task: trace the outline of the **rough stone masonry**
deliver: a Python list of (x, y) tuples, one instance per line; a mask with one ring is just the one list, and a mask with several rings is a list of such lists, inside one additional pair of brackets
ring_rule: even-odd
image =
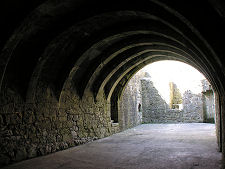
[[(170, 104), (169, 106), (161, 96), (151, 80), (151, 76), (146, 72), (141, 72), (141, 71), (135, 75), (130, 81), (124, 92), (121, 105), (122, 105), (121, 111), (124, 111), (121, 114), (125, 115), (124, 119), (129, 119), (125, 116), (128, 115), (134, 119), (138, 114), (138, 104), (141, 105), (141, 112), (139, 115), (143, 123), (163, 123), (186, 122), (214, 122), (214, 118), (213, 114), (215, 114), (214, 105), (215, 107), (213, 91), (209, 86), (211, 86), (207, 80), (202, 80), (203, 89), (202, 93), (196, 94), (192, 93), (191, 90), (187, 90), (182, 96), (177, 87), (175, 83), (170, 83), (170, 92)], [(121, 120), (130, 126), (132, 126), (133, 121)], [(139, 124), (139, 122), (134, 124)]]

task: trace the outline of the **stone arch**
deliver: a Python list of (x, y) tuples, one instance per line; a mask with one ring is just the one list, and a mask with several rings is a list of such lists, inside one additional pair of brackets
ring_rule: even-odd
[[(211, 14), (208, 21), (204, 15), (198, 13), (198, 9), (190, 10), (192, 6), (199, 5), (196, 1), (174, 2), (167, 2), (163, 0), (135, 0), (131, 2), (127, 0), (102, 1), (94, 2), (86, 0), (66, 0), (62, 1), (54, 0), (42, 0), (29, 7), (27, 15), (22, 17), (19, 26), (14, 26), (14, 32), (9, 33), (10, 37), (5, 39), (6, 42), (0, 56), (0, 77), (1, 111), (5, 110), (8, 105), (18, 105), (23, 113), (34, 111), (36, 120), (42, 125), (43, 121), (39, 116), (48, 116), (52, 121), (51, 126), (46, 125), (45, 129), (60, 124), (58, 133), (50, 133), (56, 137), (65, 134), (64, 139), (59, 138), (57, 144), (63, 145), (62, 149), (73, 146), (77, 138), (100, 138), (112, 134), (111, 118), (116, 119), (118, 115), (111, 112), (118, 112), (117, 104), (123, 90), (132, 75), (145, 65), (158, 60), (169, 59), (182, 61), (191, 65), (204, 74), (210, 82), (218, 95), (218, 129), (220, 148), (225, 147), (221, 143), (221, 139), (224, 143), (224, 111), (225, 107), (224, 94), (225, 69), (222, 61), (224, 53), (222, 45), (214, 39), (223, 40), (222, 33), (224, 27), (208, 2), (201, 2), (201, 9), (206, 13)], [(12, 115), (16, 109), (12, 106), (7, 113)], [(24, 119), (24, 125), (30, 126), (29, 120)], [(80, 126), (80, 130), (72, 128)], [(97, 127), (92, 121), (98, 123)], [(207, 26), (209, 20), (211, 24)], [(42, 145), (46, 147), (50, 145)]]

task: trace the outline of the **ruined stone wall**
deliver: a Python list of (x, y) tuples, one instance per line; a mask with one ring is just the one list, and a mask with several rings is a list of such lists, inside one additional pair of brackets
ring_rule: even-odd
[(143, 122), (146, 123), (163, 123), (184, 122), (202, 122), (203, 120), (203, 107), (202, 98), (201, 94), (197, 95), (193, 94), (189, 91), (185, 93), (182, 99), (183, 105), (183, 109), (171, 109), (167, 103), (163, 99), (158, 92), (150, 78), (143, 78), (142, 80), (141, 78), (142, 92), (143, 114)]
[(214, 121), (215, 115), (215, 103), (214, 99), (215, 100), (214, 96), (213, 91), (208, 91), (204, 93), (203, 94), (203, 116), (204, 122), (210, 122), (212, 123), (216, 121)]
[(144, 77), (146, 78), (141, 79), (142, 93), (142, 99), (143, 117), (143, 123), (153, 123), (164, 122), (167, 113), (168, 107), (167, 103), (165, 102), (159, 94), (157, 90), (154, 86), (152, 81), (150, 79), (152, 78), (148, 77)]
[(202, 81), (201, 79), (202, 87), (202, 92), (206, 92), (207, 91), (212, 90), (212, 86), (211, 85), (207, 79), (203, 79)]
[(186, 90), (184, 94), (183, 95), (183, 107), (182, 114), (183, 112), (183, 117), (182, 117), (184, 122), (203, 122), (203, 107), (202, 94), (193, 94), (189, 89), (187, 92)]
[(176, 84), (172, 82), (169, 83), (170, 91), (170, 108), (173, 109), (179, 109), (179, 104), (182, 104), (182, 97), (180, 92), (179, 89), (178, 89)]
[(203, 104), (203, 116), (204, 122), (208, 122), (213, 123), (215, 122), (215, 101), (214, 92), (211, 86), (207, 80), (205, 78), (203, 81), (202, 79), (202, 84), (203, 90), (202, 94)]
[(120, 114), (119, 121), (121, 129), (124, 130), (124, 129), (136, 126), (142, 123), (142, 104), (141, 87), (140, 78), (143, 78), (144, 76), (144, 72), (140, 71), (134, 75), (130, 80), (125, 89), (121, 98), (120, 105)]

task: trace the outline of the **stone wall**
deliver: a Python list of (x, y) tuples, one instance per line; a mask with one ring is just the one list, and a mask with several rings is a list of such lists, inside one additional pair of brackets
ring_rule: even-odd
[(204, 122), (208, 122), (213, 123), (216, 121), (214, 121), (215, 117), (215, 98), (213, 90), (211, 86), (207, 80), (202, 80), (203, 92), (202, 91), (203, 105), (203, 116)]
[(142, 122), (147, 123), (182, 122), (201, 122), (202, 118), (201, 113), (196, 113), (200, 108), (199, 103), (201, 103), (200, 95), (194, 95), (189, 92), (186, 93), (183, 103), (185, 108), (181, 111), (176, 109), (169, 109), (169, 107), (159, 94), (149, 76), (144, 75), (143, 72), (136, 75), (132, 78), (124, 91), (119, 103), (119, 125), (111, 121), (110, 105), (105, 98), (105, 96), (100, 94), (96, 100), (88, 89), (81, 99), (73, 87), (71, 79), (66, 82), (59, 97), (56, 96), (53, 88), (49, 85), (44, 84), (39, 84), (40, 88), (37, 89), (33, 100), (27, 100), (19, 95), (16, 90), (11, 88), (5, 88), (1, 94), (0, 99), (0, 144), (0, 166), (30, 158), (48, 154), (74, 146), (86, 143), (90, 141), (108, 136), (114, 133), (137, 125)]
[[(182, 96), (179, 90), (175, 84), (171, 82), (170, 85), (170, 103), (172, 104), (168, 105), (166, 102), (161, 96), (155, 87), (153, 83), (149, 74), (142, 72), (142, 74), (136, 75), (131, 79), (125, 90), (122, 100), (122, 114), (123, 116), (121, 120), (125, 126), (129, 126), (131, 127), (139, 124), (134, 117), (137, 117), (138, 103), (143, 103), (141, 104), (142, 110), (142, 123), (161, 123), (184, 122), (214, 122), (215, 109), (214, 96), (213, 91), (211, 86), (207, 80), (202, 80), (202, 93), (196, 94), (193, 93), (189, 90), (185, 91)], [(141, 94), (139, 93), (141, 90)]]
[(25, 102), (16, 92), (11, 89), (5, 90), (6, 92), (1, 94), (2, 101), (1, 99), (0, 114), (0, 166), (34, 157), (51, 153), (88, 142), (96, 139), (108, 136), (112, 134), (112, 127), (111, 120), (106, 101), (103, 96), (102, 99), (94, 100), (92, 95), (87, 94), (82, 99), (76, 95), (76, 91), (71, 90), (71, 86), (64, 88), (59, 100), (54, 96), (54, 92), (49, 87), (43, 88), (42, 92), (36, 94), (40, 96), (36, 102)]
[(182, 104), (182, 97), (180, 92), (179, 89), (178, 89), (176, 84), (172, 82), (169, 83), (170, 91), (170, 108), (173, 109), (179, 109), (179, 105)]
[(140, 71), (137, 73), (131, 78), (124, 91), (120, 101), (120, 109), (119, 122), (121, 130), (125, 130), (124, 129), (136, 126), (142, 123), (142, 105), (141, 86), (140, 79), (144, 77), (144, 72)]
[(110, 105), (103, 95), (99, 95), (97, 101), (91, 92), (86, 92), (82, 98), (79, 97), (72, 84), (71, 79), (67, 80), (61, 93), (59, 99), (56, 95), (52, 87), (45, 84), (39, 84), (40, 88), (36, 90), (34, 100), (26, 100), (19, 95), (15, 90), (9, 88), (3, 93), (1, 93), (0, 120), (0, 142), (2, 143), (0, 146), (0, 166), (39, 156), (48, 154), (92, 141), (96, 139), (102, 138), (125, 129), (141, 124), (142, 118), (141, 84), (139, 79), (143, 77), (143, 74), (139, 73), (132, 78), (124, 91), (120, 104), (119, 124), (111, 121)]
[[(197, 95), (194, 94), (189, 91), (186, 91), (183, 96), (182, 101), (183, 109), (179, 109), (172, 106), (175, 109), (171, 109), (170, 107), (163, 98), (162, 98), (152, 82), (150, 77), (146, 78), (141, 79), (142, 91), (143, 114), (143, 123), (163, 123), (184, 122), (202, 122), (203, 120), (203, 107), (202, 98), (201, 94)], [(180, 102), (180, 98), (181, 96), (179, 94), (179, 102), (171, 102), (174, 103), (170, 105), (181, 103)], [(173, 94), (174, 92), (174, 86), (173, 88)]]
[(149, 75), (142, 79), (141, 78), (142, 95), (142, 99), (143, 117), (143, 123), (151, 123), (164, 122), (165, 120), (168, 108), (168, 106), (167, 104), (162, 98), (159, 94), (157, 90), (154, 86), (152, 81), (150, 75)]
[(188, 90), (184, 92), (183, 97), (183, 107), (182, 114), (183, 112), (183, 117), (182, 117), (184, 122), (203, 122), (203, 104), (202, 95), (201, 93), (197, 94), (193, 94), (190, 90)]

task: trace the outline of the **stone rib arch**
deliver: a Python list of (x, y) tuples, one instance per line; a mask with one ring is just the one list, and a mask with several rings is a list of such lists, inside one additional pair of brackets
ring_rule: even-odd
[(101, 19), (102, 19), (102, 18), (101, 17)]
[[(10, 149), (6, 151), (7, 146), (1, 145), (10, 160), (15, 160), (14, 153), (24, 147), (24, 153), (30, 148), (25, 147), (25, 142), (29, 141), (36, 146), (40, 155), (49, 154), (47, 150), (43, 150), (51, 145), (32, 140), (32, 135), (37, 135), (39, 141), (43, 134), (50, 140), (55, 137), (54, 147), (60, 146), (61, 150), (78, 144), (83, 139), (104, 137), (113, 134), (110, 116), (110, 104), (117, 104), (123, 90), (132, 75), (145, 65), (154, 61), (167, 59), (183, 61), (193, 66), (203, 73), (214, 87), (218, 97), (218, 117), (219, 143), (224, 142), (224, 104), (224, 93), (225, 70), (223, 60), (224, 51), (223, 44), (224, 39), (223, 32), (224, 28), (223, 19), (219, 18), (214, 10), (215, 6), (209, 6), (208, 2), (201, 1), (202, 8), (195, 9), (195, 5), (201, 2), (192, 1), (140, 0), (129, 1), (125, 0), (103, 1), (75, 0), (66, 0), (62, 1), (52, 0), (35, 0), (34, 4), (22, 14), (16, 13), (21, 20), (7, 31), (7, 26), (5, 27), (6, 35), (3, 40), (5, 44), (0, 56), (0, 120), (2, 127), (13, 131), (22, 126), (28, 127), (32, 126), (32, 130), (27, 132), (17, 143), (13, 144), (15, 152)], [(17, 123), (6, 124), (7, 119), (19, 119)], [(208, 13), (211, 17), (205, 17), (201, 11)], [(225, 152), (224, 145), (219, 144), (221, 149)], [(7, 137), (1, 135), (6, 144)], [(25, 5), (19, 9), (26, 9)], [(5, 33), (0, 31), (1, 36)], [(31, 158), (25, 155), (24, 158)], [(19, 145), (20, 141), (24, 145)], [(1, 39), (0, 48), (2, 43)]]
[[(87, 32), (83, 30), (82, 23), (81, 25), (82, 29), (81, 28), (79, 29), (77, 25), (73, 27), (68, 31), (64, 33), (60, 36), (56, 38), (53, 42), (51, 42), (43, 55), (40, 60), (42, 63), (40, 64), (43, 64), (42, 66), (37, 66), (39, 70), (47, 61), (45, 61), (49, 58), (56, 59), (55, 57), (59, 57), (61, 55), (65, 57), (64, 53), (63, 53), (65, 49), (69, 50), (70, 51), (75, 49), (68, 49), (66, 48), (71, 48), (71, 44), (69, 43), (73, 43), (73, 46), (76, 46), (76, 41), (78, 41), (80, 35), (81, 40), (83, 37), (84, 39), (88, 37), (90, 33), (87, 33)], [(69, 40), (67, 39), (71, 39), (71, 36), (77, 40), (74, 42), (69, 42), (72, 40), (67, 41)], [(34, 71), (38, 73), (33, 73), (36, 74), (44, 74), (37, 71)], [(58, 48), (62, 48), (64, 50), (58, 49), (57, 48), (57, 42), (58, 44)], [(92, 21), (87, 20), (89, 21), (83, 23), (83, 24), (88, 22), (88, 23)], [(50, 60), (50, 61), (47, 62), (54, 62), (55, 61)], [(51, 77), (55, 76), (52, 73)], [(73, 34), (76, 34), (77, 32), (77, 37), (76, 35), (74, 36)], [(82, 63), (83, 62), (79, 63), (78, 61), (78, 65)], [(108, 19), (108, 17), (106, 14), (106, 18)], [(95, 17), (93, 20), (96, 21)], [(89, 26), (86, 28), (90, 29)], [(47, 56), (47, 58), (46, 60), (45, 56)], [(62, 44), (64, 44), (63, 48), (62, 45)], [(59, 63), (61, 64), (60, 60)], [(130, 14), (129, 11), (128, 14)], [(108, 15), (111, 16), (111, 15), (112, 14)], [(99, 17), (98, 15), (97, 19)], [(81, 29), (82, 31), (80, 32)], [(92, 31), (94, 30), (89, 30)], [(69, 68), (71, 67), (70, 65)], [(119, 14), (121, 14), (120, 12)], [(72, 55), (71, 53), (70, 55)], [(78, 55), (80, 55), (79, 53)], [(84, 60), (83, 58), (82, 60)], [(46, 67), (45, 65), (44, 67)], [(66, 37), (68, 38), (65, 38)], [(52, 44), (54, 45), (51, 45)], [(60, 54), (61, 53), (63, 54)], [(65, 77), (64, 78), (65, 80)]]

